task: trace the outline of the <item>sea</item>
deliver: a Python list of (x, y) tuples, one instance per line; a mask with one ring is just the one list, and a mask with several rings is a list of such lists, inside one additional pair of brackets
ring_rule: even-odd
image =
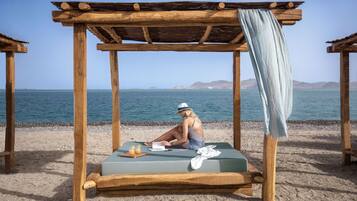
[[(156, 89), (124, 89), (120, 91), (121, 122), (175, 122), (181, 119), (176, 113), (176, 108), (179, 103), (184, 102), (188, 103), (204, 122), (227, 121), (232, 121), (232, 113), (233, 109), (232, 102), (232, 90), (207, 90)], [(29, 124), (69, 124), (73, 123), (73, 98), (72, 90), (16, 90), (16, 123)], [(307, 90), (303, 90), (294, 90), (293, 107), (293, 111), (289, 119), (301, 121), (310, 120), (340, 120), (339, 89)], [(101, 123), (110, 123), (111, 119), (111, 90), (88, 90), (88, 123), (92, 124)], [(263, 114), (261, 101), (257, 89), (241, 89), (241, 119), (244, 121), (259, 121), (263, 120)], [(350, 103), (351, 107), (350, 114), (352, 120), (357, 120), (357, 91), (350, 91)], [(6, 112), (5, 101), (5, 91), (0, 89), (0, 123), (4, 125)]]

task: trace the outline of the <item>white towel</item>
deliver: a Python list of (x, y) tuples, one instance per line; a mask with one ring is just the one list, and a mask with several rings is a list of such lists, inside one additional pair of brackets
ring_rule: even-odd
[(219, 156), (221, 153), (220, 151), (213, 149), (217, 146), (215, 145), (207, 145), (209, 146), (202, 147), (197, 150), (197, 154), (200, 154), (195, 157), (191, 159), (191, 168), (195, 170), (200, 168), (202, 165), (203, 160), (207, 160), (206, 159)]

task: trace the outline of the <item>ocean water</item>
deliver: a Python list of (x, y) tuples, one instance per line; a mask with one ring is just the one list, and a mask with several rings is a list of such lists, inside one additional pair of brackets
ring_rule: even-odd
[[(157, 89), (155, 90), (121, 90), (121, 118), (123, 122), (168, 121), (180, 121), (179, 116), (175, 114), (176, 110), (176, 105), (181, 102), (186, 102), (193, 107), (195, 112), (205, 121), (232, 121), (232, 90), (171, 90)], [(23, 123), (69, 123), (73, 122), (73, 99), (71, 90), (16, 90), (16, 121)], [(339, 111), (339, 90), (295, 90), (293, 112), (289, 119), (292, 120), (339, 120), (340, 116)], [(107, 122), (111, 121), (111, 90), (88, 90), (88, 123)], [(261, 104), (257, 90), (249, 90), (241, 90), (241, 116), (242, 120), (263, 120), (263, 115)], [(357, 120), (357, 91), (350, 91), (351, 119)], [(0, 122), (5, 123), (5, 91), (0, 89)]]

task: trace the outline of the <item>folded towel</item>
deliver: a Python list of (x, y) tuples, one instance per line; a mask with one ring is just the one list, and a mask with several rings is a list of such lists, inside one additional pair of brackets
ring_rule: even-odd
[(191, 168), (195, 170), (200, 168), (202, 166), (202, 162), (207, 159), (210, 158), (219, 156), (221, 153), (220, 151), (213, 149), (217, 146), (215, 145), (207, 145), (209, 146), (202, 147), (197, 150), (197, 154), (200, 154), (195, 157), (191, 159)]

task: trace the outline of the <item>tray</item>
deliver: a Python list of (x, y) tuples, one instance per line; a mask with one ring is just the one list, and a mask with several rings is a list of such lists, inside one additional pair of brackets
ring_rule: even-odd
[(133, 155), (128, 152), (126, 152), (124, 153), (119, 155), (119, 156), (124, 157), (136, 158), (141, 157), (147, 155), (147, 153), (135, 154)]

